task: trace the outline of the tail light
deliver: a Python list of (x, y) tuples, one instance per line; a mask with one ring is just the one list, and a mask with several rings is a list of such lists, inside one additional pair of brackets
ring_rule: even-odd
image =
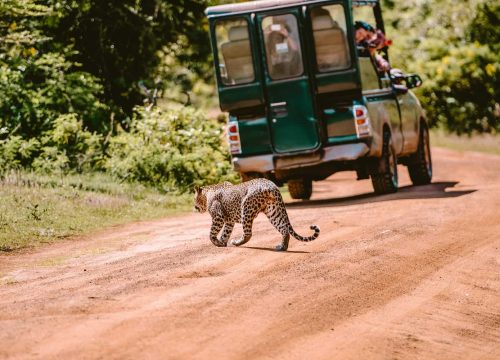
[(367, 108), (362, 105), (354, 105), (353, 108), (353, 112), (356, 130), (357, 138), (368, 137), (372, 135), (372, 130), (369, 117)]
[(227, 133), (230, 150), (231, 154), (239, 154), (242, 152), (241, 149), (241, 145), (239, 132), (238, 123), (237, 121), (230, 121), (228, 124), (227, 129)]

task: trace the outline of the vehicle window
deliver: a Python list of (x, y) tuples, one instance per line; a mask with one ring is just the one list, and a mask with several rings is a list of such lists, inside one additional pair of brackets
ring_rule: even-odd
[(293, 14), (286, 14), (285, 15), (269, 16), (265, 17), (262, 21), (262, 29), (264, 36), (268, 72), (271, 78), (276, 80), (299, 76), (303, 73), (303, 64), (298, 29), (297, 20)]
[(219, 71), (222, 82), (226, 85), (234, 85), (248, 83), (253, 81), (255, 76), (249, 37), (248, 24), (245, 19), (231, 19), (233, 20), (218, 21), (215, 26), (219, 63)]
[(317, 66), (318, 72), (325, 72), (345, 69), (351, 66), (350, 54), (346, 34), (346, 20), (343, 5), (334, 5), (316, 7), (311, 10), (311, 16), (315, 47)]

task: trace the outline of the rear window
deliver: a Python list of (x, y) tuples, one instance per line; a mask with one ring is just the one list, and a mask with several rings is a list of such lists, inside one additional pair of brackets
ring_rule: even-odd
[(314, 7), (311, 11), (311, 15), (317, 66), (318, 72), (327, 72), (345, 69), (350, 67), (351, 63), (350, 53), (346, 34), (347, 32), (345, 14), (343, 5), (333, 5)]
[(299, 76), (303, 74), (303, 64), (298, 29), (297, 20), (293, 14), (285, 14), (284, 15), (268, 16), (262, 19), (262, 30), (264, 35), (266, 56), (267, 60), (267, 66), (270, 77), (275, 80)]
[(226, 85), (234, 85), (248, 83), (254, 81), (255, 75), (251, 51), (249, 35), (248, 24), (244, 18), (221, 21), (217, 21), (215, 28), (219, 63), (219, 72), (222, 83)]

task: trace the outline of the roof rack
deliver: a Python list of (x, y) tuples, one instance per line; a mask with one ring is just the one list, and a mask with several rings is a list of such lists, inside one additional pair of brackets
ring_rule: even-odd
[[(208, 7), (205, 12), (207, 16), (222, 15), (253, 11), (265, 10), (296, 5), (304, 5), (324, 2), (324, 0), (262, 0), (258, 1), (252, 1), (229, 4), (226, 4)], [(362, 6), (370, 6), (374, 7), (378, 4), (379, 0), (353, 0), (351, 4), (355, 7)]]
[(377, 5), (378, 1), (379, 0), (353, 0), (352, 3), (353, 7), (366, 6), (371, 6), (373, 7)]

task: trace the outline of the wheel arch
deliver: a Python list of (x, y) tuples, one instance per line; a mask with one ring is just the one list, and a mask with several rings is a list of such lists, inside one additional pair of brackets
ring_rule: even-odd
[(377, 127), (374, 131), (374, 136), (373, 134), (372, 142), (369, 155), (371, 157), (379, 157), (382, 155), (383, 143), (383, 135), (386, 130), (392, 135), (392, 128), (388, 118), (384, 117), (380, 122)]
[(423, 128), (428, 130), (426, 131), (430, 131), (430, 128), (427, 120), (423, 113), (422, 115), (421, 113), (418, 123), (418, 127), (419, 141), (420, 143), (420, 133), (422, 129)]

